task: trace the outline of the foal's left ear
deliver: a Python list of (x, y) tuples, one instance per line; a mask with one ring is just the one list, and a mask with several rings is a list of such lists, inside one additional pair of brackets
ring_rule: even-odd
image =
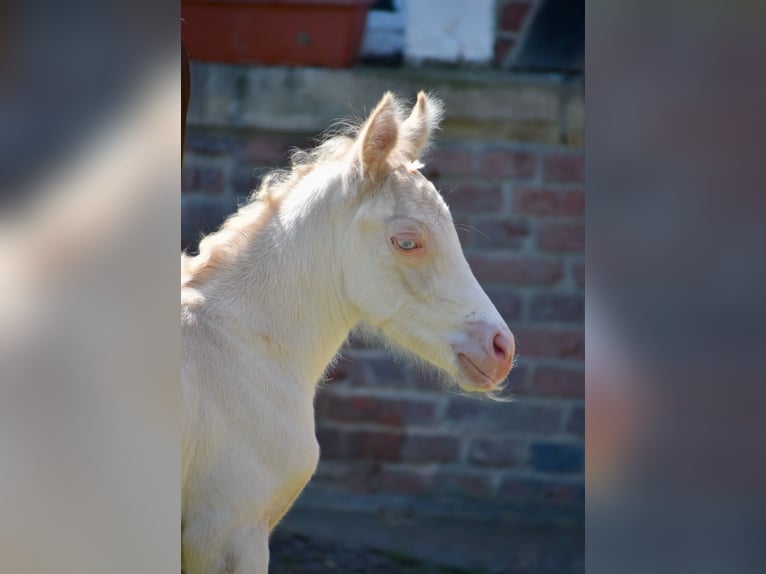
[(437, 129), (443, 113), (443, 109), (441, 101), (420, 91), (415, 104), (409, 117), (402, 123), (399, 147), (403, 155), (411, 161), (419, 159), (429, 145), (433, 131)]
[(358, 140), (360, 148), (360, 155), (364, 177), (373, 180), (377, 179), (385, 172), (387, 165), (387, 158), (397, 143), (399, 131), (399, 110), (398, 105), (392, 93), (388, 91), (382, 98), (362, 128)]

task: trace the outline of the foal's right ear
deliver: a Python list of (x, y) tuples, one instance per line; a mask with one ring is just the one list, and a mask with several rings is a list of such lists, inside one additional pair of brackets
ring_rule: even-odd
[(397, 144), (399, 129), (399, 110), (395, 99), (391, 92), (386, 92), (360, 131), (358, 139), (359, 152), (364, 178), (377, 179), (386, 171), (388, 156)]

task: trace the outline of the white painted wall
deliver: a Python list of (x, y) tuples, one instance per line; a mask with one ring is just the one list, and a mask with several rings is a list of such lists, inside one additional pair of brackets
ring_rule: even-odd
[(434, 60), (452, 62), (488, 63), (493, 56), (495, 0), (408, 0), (405, 11), (405, 57), (410, 61)]

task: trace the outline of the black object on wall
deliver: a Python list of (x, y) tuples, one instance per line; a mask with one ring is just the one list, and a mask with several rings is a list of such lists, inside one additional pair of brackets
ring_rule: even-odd
[(553, 71), (569, 73), (582, 73), (584, 66), (584, 23), (585, 13), (584, 0), (544, 0), (532, 16), (533, 20), (530, 24), (514, 63), (514, 68), (535, 71)]

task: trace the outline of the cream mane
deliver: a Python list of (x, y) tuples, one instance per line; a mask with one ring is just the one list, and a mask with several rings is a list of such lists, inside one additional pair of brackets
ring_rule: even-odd
[(252, 237), (272, 216), (277, 210), (282, 201), (293, 188), (319, 165), (326, 162), (343, 160), (352, 148), (355, 136), (359, 129), (358, 125), (345, 124), (342, 132), (332, 131), (325, 134), (321, 144), (310, 150), (293, 150), (290, 159), (290, 169), (276, 169), (265, 176), (260, 186), (251, 195), (248, 202), (227, 218), (218, 231), (206, 235), (199, 243), (199, 252), (195, 257), (182, 252), (182, 288), (200, 285), (228, 262), (232, 261), (245, 245), (247, 238)]

